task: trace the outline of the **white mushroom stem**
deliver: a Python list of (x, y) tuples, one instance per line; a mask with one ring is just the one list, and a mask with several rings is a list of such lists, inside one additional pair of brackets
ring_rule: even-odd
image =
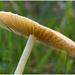
[(22, 55), (19, 62), (15, 72), (15, 74), (22, 74), (24, 70), (24, 68), (26, 64), (27, 61), (32, 49), (34, 44), (36, 40), (36, 37), (34, 35), (30, 35), (27, 43)]

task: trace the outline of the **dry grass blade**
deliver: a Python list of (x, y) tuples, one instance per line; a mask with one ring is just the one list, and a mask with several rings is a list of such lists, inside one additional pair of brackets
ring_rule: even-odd
[(8, 28), (0, 24), (0, 28), (2, 28), (8, 30)]

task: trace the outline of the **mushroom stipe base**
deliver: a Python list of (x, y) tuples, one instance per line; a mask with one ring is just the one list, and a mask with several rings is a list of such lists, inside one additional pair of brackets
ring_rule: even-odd
[(34, 35), (30, 35), (26, 45), (23, 52), (19, 62), (15, 72), (15, 74), (22, 74), (24, 70), (24, 68), (26, 64), (27, 61), (32, 49), (34, 44), (36, 40), (36, 37)]

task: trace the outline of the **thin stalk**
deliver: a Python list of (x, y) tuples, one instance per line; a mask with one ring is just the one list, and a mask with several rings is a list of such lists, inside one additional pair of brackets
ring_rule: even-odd
[(24, 50), (21, 57), (17, 67), (15, 73), (16, 74), (22, 74), (24, 70), (24, 68), (26, 64), (27, 61), (32, 49), (36, 39), (37, 38), (32, 35), (30, 35), (28, 41)]
[(7, 30), (9, 29), (5, 26), (3, 26), (0, 22), (0, 28), (2, 28)]

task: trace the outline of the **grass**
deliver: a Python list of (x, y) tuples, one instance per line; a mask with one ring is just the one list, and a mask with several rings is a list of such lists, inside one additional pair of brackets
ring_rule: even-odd
[[(0, 11), (10, 11), (17, 14), (24, 16), (25, 16), (38, 22), (43, 25), (56, 30), (62, 33), (70, 38), (75, 41), (75, 18), (70, 13), (72, 9), (73, 13), (75, 10), (73, 7), (75, 3), (72, 2), (42, 2), (43, 1), (39, 2), (40, 1), (34, 2), (27, 2), (23, 1), (23, 2), (14, 1), (10, 1), (4, 2), (6, 1), (0, 1)], [(40, 44), (36, 43), (35, 43), (34, 47), (31, 53), (27, 63), (26, 68), (24, 71), (24, 73), (39, 73), (39, 74), (43, 73), (54, 74), (59, 73), (57, 74), (70, 73), (75, 73), (75, 56), (70, 55), (72, 54), (65, 53), (60, 50), (61, 51), (57, 51), (51, 48), (49, 48)], [(22, 36), (19, 36), (24, 40), (22, 40), (13, 33), (8, 31), (8, 30), (0, 28), (0, 74), (13, 73), (14, 73), (15, 70), (21, 55), (23, 51), (25, 44), (26, 46), (27, 39)], [(58, 3), (59, 3), (61, 4), (59, 5)], [(64, 6), (64, 10), (63, 8)]]

